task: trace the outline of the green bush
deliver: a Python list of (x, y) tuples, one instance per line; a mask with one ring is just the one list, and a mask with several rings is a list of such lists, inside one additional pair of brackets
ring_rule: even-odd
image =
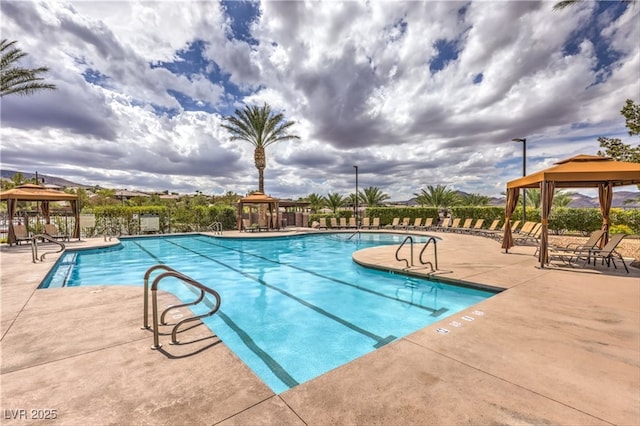
[(629, 235), (634, 234), (632, 230), (629, 226), (625, 225), (614, 225), (609, 228), (609, 233), (612, 234), (625, 234)]

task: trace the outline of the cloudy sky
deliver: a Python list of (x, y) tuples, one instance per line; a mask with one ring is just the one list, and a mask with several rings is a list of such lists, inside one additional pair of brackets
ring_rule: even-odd
[(620, 110), (628, 98), (640, 102), (640, 5), (614, 1), (588, 2), (556, 12), (551, 1), (265, 1), (261, 2), (167, 1), (1, 1), (2, 38), (18, 41), (18, 47), (29, 54), (21, 63), (28, 67), (49, 66), (48, 80), (59, 88), (29, 96), (4, 96), (1, 105), (1, 168), (58, 176), (83, 184), (118, 188), (215, 194), (233, 191), (243, 194), (258, 188), (251, 144), (231, 140), (220, 123), (242, 105), (267, 103), (296, 123), (293, 130), (301, 139), (267, 147), (266, 192), (273, 196), (295, 198), (313, 193), (352, 193), (355, 185), (354, 165), (358, 165), (360, 187), (377, 186), (396, 200), (408, 199), (428, 185), (444, 184), (459, 190), (493, 196), (505, 191), (505, 183), (522, 175), (522, 144), (510, 140), (527, 137), (527, 172), (537, 171), (571, 155), (597, 153), (599, 136), (617, 137), (635, 145), (639, 140), (628, 136)]

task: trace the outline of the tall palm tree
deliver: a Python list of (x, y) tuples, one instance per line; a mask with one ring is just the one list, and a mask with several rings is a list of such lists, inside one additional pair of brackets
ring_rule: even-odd
[(485, 206), (489, 204), (489, 197), (487, 196), (476, 193), (471, 193), (473, 194), (468, 194), (462, 197), (462, 201), (463, 205), (468, 206)]
[(288, 130), (295, 123), (291, 121), (284, 121), (284, 115), (281, 113), (273, 113), (270, 106), (265, 103), (262, 107), (254, 106), (245, 106), (243, 110), (235, 109), (235, 116), (230, 116), (225, 118), (226, 123), (221, 126), (226, 129), (232, 134), (231, 140), (243, 140), (249, 142), (255, 147), (254, 156), (254, 162), (259, 174), (259, 191), (264, 193), (264, 170), (266, 166), (266, 159), (265, 148), (270, 145), (281, 141), (293, 139), (299, 139), (298, 135), (289, 134)]
[(461, 201), (459, 195), (453, 190), (447, 189), (446, 185), (436, 185), (438, 186), (427, 185), (427, 191), (421, 188), (421, 193), (415, 193), (417, 202), (422, 206), (430, 206), (442, 208), (446, 208), (460, 204)]
[(337, 193), (329, 193), (326, 198), (326, 203), (327, 207), (331, 209), (335, 214), (337, 210), (337, 209), (344, 206), (346, 202), (345, 198), (340, 194), (336, 192)]
[(18, 66), (17, 62), (28, 54), (15, 47), (16, 41), (9, 42), (6, 38), (0, 41), (0, 97), (11, 94), (29, 95), (39, 90), (48, 89), (52, 90), (57, 88), (54, 84), (44, 83), (44, 78), (37, 75), (48, 72), (48, 67), (41, 67), (33, 69), (25, 68)]
[(310, 209), (315, 213), (324, 207), (326, 203), (326, 199), (322, 196), (320, 194), (312, 193), (305, 197), (309, 204)]
[(363, 202), (367, 207), (375, 207), (380, 205), (386, 200), (390, 198), (388, 194), (384, 193), (377, 187), (370, 186), (359, 191), (359, 200)]

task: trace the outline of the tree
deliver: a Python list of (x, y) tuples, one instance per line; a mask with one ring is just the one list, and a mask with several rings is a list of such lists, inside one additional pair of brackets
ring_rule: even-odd
[(421, 188), (421, 193), (415, 193), (417, 202), (422, 206), (429, 206), (442, 208), (446, 208), (460, 204), (460, 196), (453, 190), (447, 189), (446, 185), (436, 185), (438, 186), (427, 185), (427, 191)]
[[(601, 148), (604, 148), (604, 151), (598, 151), (598, 155), (610, 157), (616, 160), (621, 161), (640, 163), (640, 145), (633, 147), (631, 145), (625, 144), (619, 139), (615, 138), (600, 137), (598, 140)], [(633, 100), (627, 99), (625, 105), (620, 112), (625, 118), (625, 123), (630, 136), (640, 135), (640, 105), (636, 105)]]
[(221, 126), (231, 133), (231, 140), (243, 140), (249, 142), (255, 147), (254, 156), (254, 162), (259, 174), (259, 191), (264, 193), (264, 170), (266, 166), (266, 159), (265, 148), (272, 144), (285, 140), (300, 139), (297, 135), (289, 134), (287, 130), (296, 123), (289, 121), (284, 121), (284, 115), (281, 113), (276, 114), (272, 112), (270, 106), (265, 103), (262, 107), (254, 106), (245, 106), (243, 110), (235, 109), (235, 116), (230, 116), (225, 118), (226, 123)]
[(326, 204), (328, 208), (329, 208), (335, 213), (339, 208), (344, 206), (346, 202), (345, 198), (340, 194), (338, 193), (329, 193), (326, 198)]
[(375, 207), (381, 205), (382, 203), (390, 198), (388, 194), (382, 192), (378, 187), (371, 186), (359, 191), (359, 195), (358, 199), (367, 207)]
[(485, 206), (489, 204), (489, 197), (476, 193), (472, 193), (462, 197), (462, 204), (468, 206)]
[(11, 94), (26, 95), (30, 95), (39, 90), (53, 90), (57, 87), (53, 84), (45, 83), (43, 77), (38, 76), (49, 71), (48, 67), (41, 67), (32, 69), (20, 67), (17, 62), (28, 54), (15, 47), (16, 41), (9, 42), (6, 38), (0, 41), (0, 97)]
[(326, 199), (322, 196), (313, 192), (306, 197), (306, 200), (309, 204), (310, 209), (315, 213), (326, 205)]
[[(553, 10), (561, 10), (571, 6), (573, 6), (585, 0), (564, 0), (559, 2), (554, 5)], [(620, 0), (621, 2), (626, 3), (633, 3), (637, 1), (638, 0)]]

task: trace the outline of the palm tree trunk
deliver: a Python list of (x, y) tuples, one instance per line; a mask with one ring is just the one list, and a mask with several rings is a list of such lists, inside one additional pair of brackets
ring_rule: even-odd
[(265, 149), (261, 146), (257, 146), (254, 153), (254, 159), (255, 165), (258, 170), (259, 174), (259, 191), (264, 193), (264, 170), (266, 166), (266, 160)]

